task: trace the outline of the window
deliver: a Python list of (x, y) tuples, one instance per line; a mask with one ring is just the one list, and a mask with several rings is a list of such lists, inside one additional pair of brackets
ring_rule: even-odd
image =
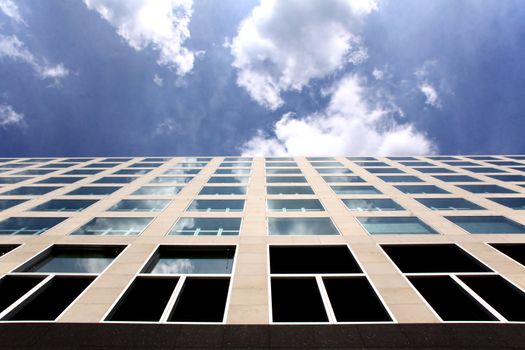
[(272, 321), (280, 323), (304, 322), (387, 322), (392, 320), (377, 294), (360, 268), (357, 262), (346, 246), (270, 246), (270, 261), (271, 299)]
[(356, 165), (364, 167), (390, 167), (390, 165), (384, 162), (379, 162), (375, 161), (377, 162), (354, 162)]
[(333, 157), (307, 157), (305, 158), (309, 161), (335, 161), (335, 158)]
[[(164, 163), (143, 162), (138, 162), (140, 163), (136, 163), (129, 165), (129, 167), (134, 168), (154, 168), (162, 166)], [(180, 166), (179, 164), (178, 166)]]
[(416, 161), (417, 159), (413, 157), (407, 156), (395, 156), (391, 157), (387, 157), (388, 159), (398, 161), (409, 161), (413, 160)]
[(199, 191), (199, 195), (245, 195), (247, 191), (247, 187), (243, 186), (204, 186), (200, 192)]
[(525, 156), (521, 155), (522, 156), (518, 155), (516, 156), (507, 156), (507, 158), (518, 160), (525, 160)]
[(224, 161), (231, 162), (240, 162), (247, 161), (251, 162), (253, 158), (251, 157), (226, 157), (225, 156)]
[(455, 171), (453, 171), (447, 168), (433, 167), (430, 167), (426, 168), (415, 168), (413, 169), (423, 173), (455, 173)]
[(269, 195), (308, 195), (315, 194), (310, 186), (267, 186), (266, 188), (268, 196)]
[(200, 169), (189, 169), (191, 168), (185, 169), (179, 169), (173, 168), (175, 169), (170, 169), (163, 173), (166, 175), (193, 175), (197, 174), (202, 170)]
[(112, 186), (84, 186), (86, 187), (81, 187), (74, 190), (66, 194), (67, 195), (108, 195), (120, 189), (122, 187)]
[(522, 166), (525, 164), (517, 162), (513, 161), (489, 161), (488, 163), (498, 166)]
[(192, 202), (186, 211), (193, 211), (216, 212), (238, 212), (243, 211), (244, 207), (244, 200), (209, 200), (197, 199), (192, 201)]
[(35, 163), (44, 162), (53, 161), (56, 159), (52, 158), (32, 158), (31, 159), (27, 159), (23, 160), (26, 162)]
[(102, 169), (73, 169), (63, 174), (66, 175), (91, 175), (96, 174), (102, 171), (105, 171)]
[(135, 236), (140, 234), (152, 220), (152, 218), (134, 218), (112, 217), (97, 217), (73, 232), (72, 235), (118, 235)]
[[(211, 247), (203, 246), (189, 247), (161, 246), (143, 271), (136, 278), (106, 319), (108, 321), (174, 322), (205, 322), (220, 323), (225, 321), (225, 312), (235, 251), (235, 247), (215, 246)], [(156, 298), (150, 298), (153, 290)]]
[(382, 198), (380, 199), (342, 199), (342, 202), (346, 205), (349, 210), (354, 211), (395, 211), (406, 210), (397, 203), (391, 199), (386, 199)]
[(144, 162), (167, 162), (173, 159), (174, 158), (168, 157), (148, 157), (150, 158), (145, 158), (141, 161)]
[(334, 192), (339, 195), (350, 194), (383, 194), (378, 189), (372, 186), (342, 186), (332, 185), (331, 187)]
[(466, 231), (473, 234), (486, 234), (493, 233), (491, 234), (514, 233), (525, 233), (525, 226), (501, 216), (446, 216), (446, 218)]
[(265, 165), (266, 168), (275, 167), (291, 167), (295, 168), (297, 167), (297, 163), (293, 162), (266, 162)]
[(31, 177), (0, 177), (0, 184), (12, 184), (17, 183), (31, 179)]
[(143, 186), (134, 192), (132, 195), (141, 195), (162, 196), (173, 196), (180, 192), (183, 187), (171, 186)]
[(339, 233), (329, 217), (321, 217), (319, 218), (268, 218), (269, 235), (339, 235)]
[[(60, 160), (63, 162), (85, 162), (90, 161), (96, 159), (94, 158), (67, 158), (69, 159)], [(43, 161), (47, 161), (49, 160), (45, 160)]]
[(112, 175), (141, 175), (149, 173), (152, 169), (122, 169), (113, 173)]
[(472, 162), (466, 161), (446, 161), (442, 163), (444, 163), (453, 166), (466, 166), (464, 167), (473, 166), (480, 166), (480, 164)]
[(169, 235), (179, 235), (202, 236), (234, 236), (239, 235), (241, 222), (241, 218), (193, 218), (185, 217), (180, 219), (169, 233)]
[(97, 200), (80, 200), (58, 199), (53, 199), (39, 205), (29, 210), (32, 211), (56, 211), (75, 212), (79, 212), (97, 202)]
[(433, 210), (483, 210), (486, 209), (465, 199), (461, 198), (416, 198), (417, 201), (424, 205)]
[(402, 176), (379, 176), (380, 179), (386, 182), (392, 183), (393, 182), (422, 182), (424, 181), (419, 178), (415, 176), (406, 175)]
[(316, 168), (317, 172), (321, 174), (349, 174), (353, 172), (350, 169), (346, 168)]
[(303, 176), (267, 176), (266, 178), (266, 182), (269, 183), (302, 183), (307, 182), (306, 178)]
[(12, 217), (4, 220), (0, 221), (0, 235), (39, 235), (43, 233), (65, 220), (67, 218), (59, 218), (37, 217)]
[(498, 185), (490, 185), (486, 184), (488, 185), (457, 185), (457, 187), (461, 188), (469, 192), (474, 193), (517, 193), (517, 192), (507, 188), (502, 187)]
[(463, 169), (476, 173), (503, 173), (507, 171), (505, 171), (497, 168), (483, 167), (463, 167)]
[(320, 201), (316, 199), (297, 199), (299, 200), (291, 199), (275, 199), (273, 200), (267, 200), (267, 207), (269, 211), (295, 212), (300, 211), (304, 212), (307, 211), (325, 211)]
[(525, 172), (525, 167), (512, 167), (512, 169), (518, 171)]
[(443, 321), (525, 321), (525, 294), (519, 289), (491, 270), (469, 254), (454, 244), (418, 244), (416, 245), (382, 245), (383, 249), (407, 277), (420, 294), (430, 305)]
[(0, 245), (0, 257), (1, 257), (13, 250), (20, 246), (18, 245), (9, 245), (4, 244)]
[(358, 217), (357, 220), (359, 221), (369, 234), (437, 234), (436, 231), (416, 217)]
[(364, 169), (371, 173), (406, 173), (400, 169), (396, 168), (389, 167), (387, 168), (366, 168)]
[(175, 165), (180, 168), (201, 168), (206, 166), (208, 164), (204, 162), (182, 162)]
[(269, 168), (271, 169), (266, 169), (266, 174), (280, 175), (281, 174), (300, 174), (302, 173), (300, 169), (298, 168)]
[(357, 176), (322, 176), (323, 179), (328, 183), (358, 183), (365, 182), (361, 177)]
[(82, 168), (101, 168), (103, 169), (115, 167), (120, 165), (122, 163), (94, 163), (86, 165)]
[(294, 161), (294, 158), (292, 157), (266, 157), (265, 160), (267, 162), (283, 161), (284, 162)]
[(244, 169), (238, 168), (240, 169), (235, 168), (229, 169), (231, 168), (220, 168), (215, 171), (215, 174), (232, 175), (243, 175), (250, 174), (250, 169)]
[(107, 158), (103, 160), (101, 161), (103, 162), (126, 162), (131, 160), (134, 158)]
[(406, 166), (413, 167), (431, 167), (436, 165), (428, 162), (421, 161), (417, 161), (415, 162), (399, 162), (402, 164)]
[(43, 195), (45, 194), (53, 191), (60, 188), (61, 187), (53, 186), (45, 186), (47, 187), (39, 186), (22, 186), (24, 187), (19, 187), (1, 194), (2, 195), (16, 195), (20, 196), (35, 195)]
[(449, 194), (449, 192), (439, 187), (432, 185), (396, 185), (398, 186), (393, 186), (402, 192), (406, 194)]
[(33, 165), (33, 164), (15, 163), (12, 163), (8, 164), (3, 164), (2, 167), (7, 169), (11, 169), (22, 168), (27, 167)]
[(123, 250), (123, 246), (99, 246), (95, 245), (89, 246), (67, 245), (54, 245), (53, 247), (45, 251), (15, 270), (15, 272), (52, 273), (101, 273)]
[(26, 202), (26, 200), (13, 200), (3, 199), (1, 200), (0, 201), (0, 211), (2, 211), (10, 208), (22, 203)]
[(433, 160), (448, 161), (453, 160), (457, 160), (457, 158), (449, 156), (427, 156), (426, 158)]
[(49, 169), (26, 169), (28, 170), (23, 170), (16, 173), (15, 175), (45, 175), (52, 172), (56, 171), (57, 170)]
[(136, 177), (116, 176), (106, 176), (108, 177), (103, 177), (93, 182), (94, 183), (115, 183), (117, 184), (130, 183), (136, 180), (138, 178)]
[(188, 183), (193, 180), (193, 176), (181, 177), (182, 176), (177, 177), (173, 176), (160, 176), (155, 178), (149, 183)]
[(503, 254), (509, 257), (519, 263), (525, 266), (525, 244), (521, 243), (491, 243), (490, 246), (491, 246)]
[(208, 183), (233, 183), (246, 184), (250, 181), (248, 176), (212, 176), (208, 181)]
[(373, 157), (346, 157), (348, 160), (353, 161), (374, 161), (377, 159)]
[(245, 167), (247, 168), (251, 167), (252, 163), (250, 162), (239, 162), (235, 163), (227, 162), (223, 162), (218, 166), (225, 168), (223, 167), (236, 168), (241, 168)]
[(523, 175), (487, 175), (487, 176), (495, 179), (500, 181), (511, 182), (525, 182), (525, 176)]
[(507, 197), (508, 198), (502, 197), (504, 198), (488, 198), (488, 199), (497, 203), (515, 210), (525, 210), (525, 198), (521, 197), (522, 198), (514, 198), (516, 197), (511, 198)]
[(435, 175), (433, 177), (442, 181), (447, 182), (481, 182), (481, 180), (470, 176), (464, 175)]
[(170, 200), (133, 200), (125, 199), (127, 200), (122, 200), (111, 207), (107, 211), (127, 211), (150, 212), (159, 212), (163, 210), (169, 204)]
[(37, 182), (37, 183), (42, 184), (69, 184), (77, 182), (84, 179), (86, 177), (75, 177), (71, 176), (65, 177), (51, 177)]
[(343, 167), (344, 165), (342, 163), (338, 162), (310, 162), (310, 164), (314, 167)]

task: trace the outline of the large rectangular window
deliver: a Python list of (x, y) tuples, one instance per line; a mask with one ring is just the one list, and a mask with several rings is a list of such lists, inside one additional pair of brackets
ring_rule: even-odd
[(265, 165), (266, 168), (277, 167), (289, 167), (298, 168), (297, 163), (293, 162), (266, 162)]
[(141, 234), (142, 232), (152, 220), (152, 218), (139, 218), (107, 217), (98, 217), (93, 219), (72, 233), (72, 235), (116, 235), (135, 236)]
[(28, 180), (33, 179), (30, 177), (0, 177), (0, 184), (12, 184), (17, 183)]
[(224, 168), (243, 168), (243, 167), (247, 168), (251, 167), (252, 163), (250, 162), (222, 162), (219, 166), (219, 167)]
[(365, 168), (368, 172), (373, 173), (383, 174), (384, 173), (406, 173), (402, 170), (397, 168), (389, 167), (383, 167), (385, 168), (380, 167), (376, 168), (372, 167), (373, 168)]
[(306, 178), (303, 176), (267, 176), (266, 178), (266, 182), (269, 183), (303, 183), (307, 182)]
[(309, 186), (268, 186), (266, 187), (267, 191), (267, 195), (313, 195), (314, 193), (311, 187)]
[(323, 179), (328, 183), (360, 183), (365, 182), (361, 177), (357, 176), (322, 176)]
[(509, 182), (525, 182), (525, 176), (523, 175), (487, 175), (487, 176), (495, 179), (500, 181)]
[(310, 164), (314, 167), (343, 167), (343, 164), (339, 162), (310, 162)]
[(483, 210), (486, 209), (465, 199), (461, 198), (416, 198), (417, 201), (424, 205), (433, 210)]
[(331, 219), (327, 217), (320, 217), (318, 218), (268, 218), (268, 225), (269, 235), (340, 235), (336, 228)]
[(487, 193), (517, 193), (516, 191), (497, 185), (493, 185), (488, 184), (484, 185), (457, 185), (457, 187), (461, 188), (469, 192), (474, 193), (480, 194)]
[(168, 235), (210, 236), (232, 236), (239, 235), (241, 222), (241, 218), (212, 218), (190, 217), (184, 217), (179, 220), (172, 229)]
[(316, 168), (317, 172), (321, 174), (349, 174), (353, 173), (350, 169), (346, 168)]
[(61, 187), (53, 186), (48, 186), (44, 187), (42, 186), (22, 186), (24, 187), (19, 187), (6, 192), (1, 194), (2, 195), (26, 196), (34, 196), (43, 195), (53, 191), (60, 188)]
[(463, 167), (464, 170), (467, 170), (476, 173), (483, 173), (481, 174), (490, 173), (504, 173), (507, 171), (498, 168), (484, 167)]
[(85, 177), (65, 176), (56, 176), (58, 177), (53, 177), (47, 178), (37, 182), (39, 184), (69, 184), (77, 182), (84, 179)]
[(356, 194), (383, 194), (378, 189), (373, 186), (342, 186), (332, 185), (331, 187), (334, 192), (339, 195), (343, 195), (347, 194), (351, 195)]
[(424, 168), (415, 168), (413, 169), (423, 173), (435, 174), (442, 173), (454, 173), (456, 172), (447, 168), (435, 167), (428, 167)]
[(248, 176), (213, 176), (209, 178), (208, 183), (231, 183), (246, 184), (250, 181)]
[(164, 171), (164, 175), (193, 175), (197, 174), (202, 170), (200, 169), (168, 169), (165, 173)]
[(444, 182), (481, 182), (482, 180), (466, 175), (435, 175), (433, 177)]
[(525, 226), (502, 216), (447, 216), (446, 218), (466, 231), (473, 234), (484, 234), (525, 233)]
[(159, 212), (165, 209), (165, 207), (169, 204), (170, 200), (137, 200), (125, 199), (117, 203), (107, 210), (110, 211), (121, 211), (144, 212)]
[(396, 185), (398, 186), (393, 186), (402, 192), (406, 194), (449, 194), (449, 192), (439, 187), (432, 185)]
[(405, 209), (396, 202), (391, 199), (379, 198), (378, 199), (374, 198), (375, 199), (342, 199), (342, 202), (346, 205), (349, 210), (354, 211), (401, 211)]
[(243, 211), (245, 200), (211, 200), (197, 199), (192, 201), (192, 202), (186, 211), (193, 211), (216, 212), (239, 212)]
[(358, 217), (357, 220), (359, 221), (369, 234), (438, 234), (435, 230), (416, 217)]
[(386, 182), (391, 183), (395, 183), (414, 182), (422, 182), (424, 181), (415, 176), (407, 175), (400, 175), (398, 176), (379, 176), (380, 179)]
[(298, 168), (268, 168), (270, 169), (266, 169), (266, 174), (271, 175), (293, 174), (302, 174), (301, 170)]
[(515, 210), (525, 210), (525, 198), (521, 197), (522, 198), (508, 197), (503, 197), (501, 198), (487, 198), (490, 200), (495, 202), (499, 204)]
[(141, 175), (149, 173), (152, 169), (121, 169), (111, 174), (114, 175)]
[(65, 220), (67, 218), (29, 217), (13, 217), (0, 221), (0, 235), (39, 235), (43, 233)]
[(270, 198), (267, 202), (267, 207), (269, 211), (295, 212), (316, 211), (325, 211), (320, 201), (316, 199), (289, 199), (276, 199), (272, 200)]
[(143, 186), (131, 194), (133, 195), (156, 196), (172, 196), (176, 195), (181, 191), (183, 187), (175, 186)]
[(14, 200), (2, 199), (4, 200), (0, 200), (0, 211), (2, 211), (10, 208), (22, 203), (26, 202), (26, 200), (18, 200), (12, 199)]
[(193, 180), (194, 177), (190, 176), (159, 176), (155, 178), (149, 183), (157, 184), (168, 183), (188, 183)]
[(250, 174), (251, 170), (250, 169), (240, 168), (218, 168), (215, 172), (214, 174), (225, 175), (245, 175)]
[(29, 210), (32, 211), (56, 211), (75, 212), (79, 212), (85, 209), (93, 204), (97, 202), (97, 200), (80, 200), (58, 199), (54, 199), (43, 203)]
[(204, 186), (199, 193), (199, 195), (245, 195), (247, 191), (247, 187), (243, 186)]
[(107, 176), (99, 179), (93, 182), (98, 184), (98, 183), (102, 184), (109, 183), (121, 184), (130, 183), (136, 180), (137, 178), (138, 177), (122, 176)]
[(114, 192), (120, 189), (122, 187), (112, 186), (84, 186), (67, 193), (66, 195), (99, 195), (99, 196), (112, 194)]

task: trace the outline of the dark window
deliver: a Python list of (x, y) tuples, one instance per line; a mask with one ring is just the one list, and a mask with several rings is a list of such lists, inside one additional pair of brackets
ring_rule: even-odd
[(0, 177), (0, 184), (12, 184), (17, 183), (28, 180), (33, 179), (30, 177)]
[(110, 211), (127, 211), (150, 212), (158, 212), (163, 210), (167, 206), (170, 201), (168, 200), (122, 200), (107, 210)]
[(112, 217), (99, 217), (93, 219), (72, 233), (72, 235), (123, 235), (130, 236), (139, 235), (146, 227), (150, 223), (152, 219), (150, 218)]
[(28, 169), (16, 173), (15, 175), (45, 175), (55, 171), (56, 170), (48, 169)]
[(61, 222), (67, 218), (52, 218), (30, 217), (13, 217), (0, 221), (0, 235), (39, 235), (50, 229)]
[(449, 192), (439, 187), (432, 185), (396, 185), (398, 186), (393, 186), (402, 192), (406, 194), (449, 194)]
[(21, 196), (26, 195), (43, 195), (53, 191), (60, 188), (61, 187), (51, 186), (44, 187), (34, 186), (25, 186), (23, 187), (19, 187), (1, 194), (2, 195), (17, 195)]
[(202, 189), (199, 193), (199, 195), (242, 195), (246, 194), (247, 188), (248, 187), (242, 186), (206, 186), (202, 188)]
[(378, 189), (372, 186), (342, 186), (332, 185), (331, 187), (334, 192), (339, 195), (350, 194), (383, 194)]
[(77, 182), (84, 179), (84, 177), (64, 176), (62, 177), (51, 177), (37, 182), (37, 183), (46, 184), (69, 184)]
[(464, 175), (436, 175), (432, 177), (445, 182), (481, 182), (481, 180), (470, 176)]
[(94, 183), (119, 183), (117, 184), (126, 183), (130, 183), (137, 179), (137, 177), (114, 176), (106, 176), (108, 177), (103, 177), (93, 182)]
[(379, 176), (380, 179), (386, 182), (400, 182), (398, 183), (405, 182), (422, 182), (424, 181), (415, 176), (407, 175), (400, 175), (398, 176)]
[(453, 171), (447, 168), (431, 167), (427, 168), (413, 168), (416, 170), (423, 173), (455, 173), (455, 171)]
[(416, 198), (416, 200), (429, 208), (433, 210), (484, 210), (484, 208), (465, 199), (461, 198)]
[(328, 322), (328, 318), (324, 308), (323, 302), (315, 278), (291, 278), (287, 279), (279, 278), (271, 278), (271, 285), (272, 313), (274, 322)]
[(314, 193), (311, 187), (307, 186), (267, 186), (267, 194), (270, 195), (286, 195), (290, 194), (294, 195), (301, 195), (301, 194), (305, 195), (314, 194)]
[(192, 218), (184, 217), (186, 218), (181, 218), (170, 232), (169, 235), (201, 235), (199, 236), (214, 235), (224, 236), (233, 235), (239, 235), (241, 222), (241, 218)]
[(2, 199), (4, 200), (0, 200), (0, 211), (1, 211), (5, 210), (22, 203), (26, 202), (26, 200), (14, 200)]
[(525, 266), (525, 243), (491, 243), (490, 245), (502, 253), (515, 260), (519, 263)]
[(525, 176), (523, 175), (488, 175), (488, 177), (490, 177), (500, 181), (509, 182), (524, 182), (525, 180)]
[(366, 168), (364, 169), (371, 173), (377, 173), (381, 174), (386, 173), (406, 173), (402, 170), (397, 168), (388, 167), (386, 168)]
[(416, 161), (414, 162), (399, 162), (402, 164), (406, 166), (413, 167), (432, 167), (436, 165), (428, 162), (420, 161)]
[(18, 247), (20, 245), (15, 245), (4, 244), (0, 245), (0, 257), (1, 257), (6, 254)]
[(469, 192), (474, 193), (517, 193), (517, 192), (507, 188), (499, 186), (500, 185), (456, 185), (459, 187)]
[(267, 207), (269, 211), (281, 211), (285, 212), (294, 211), (325, 211), (320, 201), (316, 199), (289, 199), (280, 199), (272, 200), (268, 199), (267, 202)]
[(145, 186), (140, 188), (133, 193), (133, 195), (152, 195), (169, 196), (173, 196), (180, 192), (181, 191), (183, 187), (171, 186)]
[(491, 233), (495, 234), (506, 233), (525, 233), (525, 226), (501, 216), (447, 216), (446, 218), (470, 233), (477, 234), (487, 234)]
[(66, 195), (108, 195), (120, 189), (122, 187), (112, 186), (103, 186), (105, 187), (97, 186), (87, 186), (83, 187), (80, 187), (72, 191), (67, 193)]
[(91, 175), (96, 174), (102, 171), (105, 171), (102, 169), (74, 169), (63, 174), (66, 175)]
[(505, 171), (501, 169), (488, 167), (463, 167), (463, 169), (476, 173), (503, 173), (507, 171)]
[(78, 200), (58, 199), (54, 199), (43, 203), (29, 210), (32, 211), (56, 211), (77, 212), (81, 211), (93, 204), (97, 202), (97, 200)]
[(406, 210), (396, 202), (391, 199), (386, 199), (380, 198), (382, 199), (342, 199), (342, 202), (346, 205), (349, 210), (354, 211), (393, 211)]
[(2, 312), (8, 307), (19, 299), (33, 288), (39, 283), (44, 280), (45, 276), (10, 276), (8, 275), (0, 279), (0, 295), (2, 296), (0, 299), (0, 312)]

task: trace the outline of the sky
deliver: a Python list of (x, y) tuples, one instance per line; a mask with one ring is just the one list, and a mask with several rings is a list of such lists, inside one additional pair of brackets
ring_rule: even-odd
[(525, 154), (525, 2), (521, 0), (241, 0), (34, 0), (28, 1), (0, 0), (0, 157), (75, 156), (290, 155), (340, 155)]

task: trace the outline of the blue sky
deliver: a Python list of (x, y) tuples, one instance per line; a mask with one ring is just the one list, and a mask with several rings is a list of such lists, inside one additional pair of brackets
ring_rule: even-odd
[(525, 5), (524, 1), (404, 0), (303, 0), (269, 1), (159, 0), (112, 1), (108, 0), (36, 1), (0, 0), (0, 155), (9, 156), (226, 155), (230, 154), (309, 155), (491, 154), (525, 154)]

